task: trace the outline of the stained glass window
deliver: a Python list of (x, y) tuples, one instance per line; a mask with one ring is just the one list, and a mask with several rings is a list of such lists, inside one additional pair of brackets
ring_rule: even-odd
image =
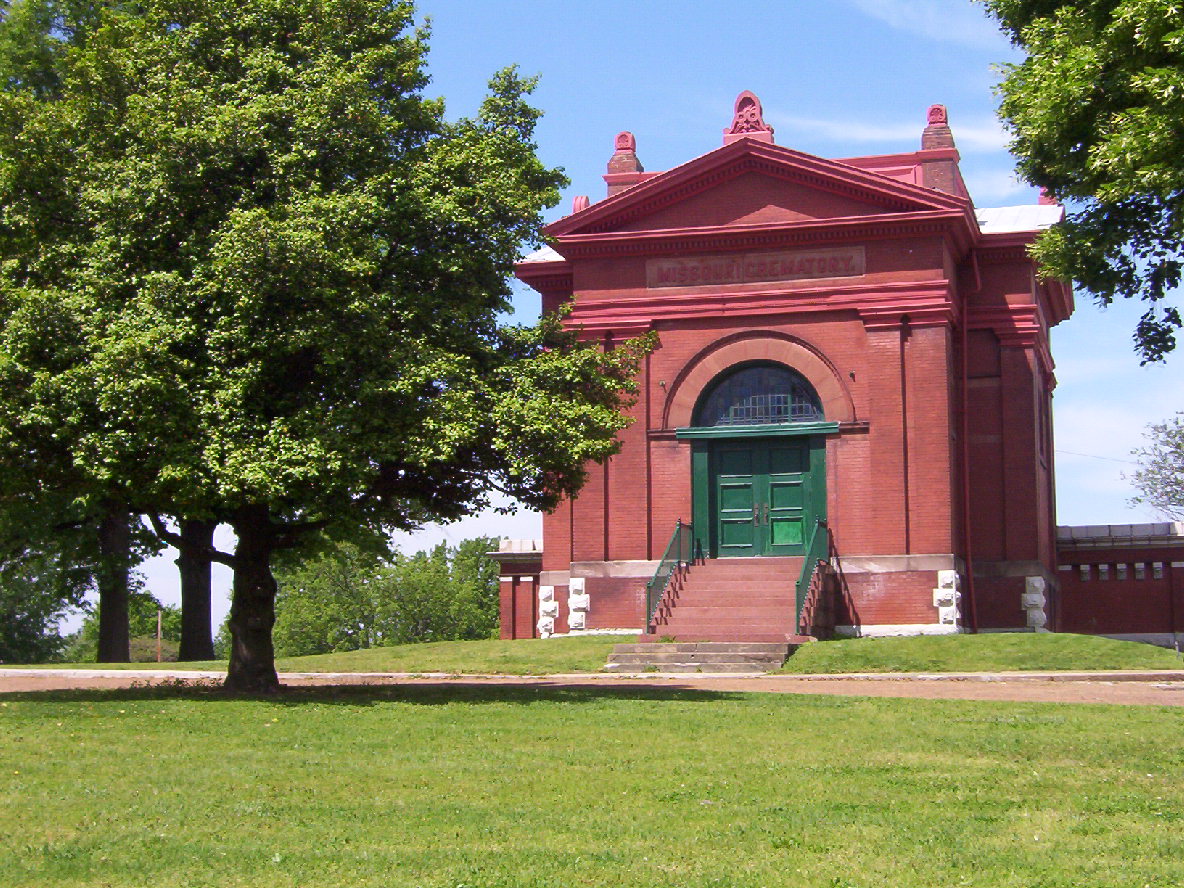
[(696, 413), (696, 426), (704, 427), (719, 426), (775, 424), (821, 421), (824, 417), (816, 395), (807, 381), (797, 373), (783, 366), (774, 364), (754, 364), (741, 367), (716, 380), (708, 389)]

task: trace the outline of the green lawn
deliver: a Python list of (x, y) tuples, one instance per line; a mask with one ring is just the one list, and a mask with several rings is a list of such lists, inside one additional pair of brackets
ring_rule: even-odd
[[(1065, 670), (1184, 669), (1184, 661), (1173, 652), (1149, 645), (1080, 635), (1020, 633), (877, 639), (854, 639), (810, 644), (799, 649), (787, 662), (782, 672), (797, 673)], [(592, 672), (602, 669), (613, 644), (635, 640), (633, 636), (588, 636), (540, 640), (444, 642), (406, 645), (335, 654), (279, 659), (276, 666), (283, 672), (419, 672), (533, 674)], [(224, 661), (162, 664), (163, 668), (225, 670)], [(155, 663), (121, 664), (70, 664), (80, 668), (155, 668)], [(47, 669), (68, 664), (51, 664)]]
[(0, 886), (359, 888), (366, 886), (517, 888), (565, 886), (794, 886), (1173, 887), (1184, 883), (1184, 709), (723, 694), (635, 689), (578, 690), (414, 687), (292, 690), (273, 700), (227, 699), (212, 691), (163, 689), (7, 695), (0, 700)]
[(922, 637), (849, 639), (816, 643), (801, 647), (786, 663), (782, 671), (788, 673), (900, 672), (935, 672), (1184, 669), (1184, 661), (1173, 651), (1142, 643), (1118, 641), (1094, 636), (1046, 633), (989, 633), (977, 635), (957, 635)]
[[(434, 672), (488, 674), (498, 673), (523, 675), (597, 671), (603, 667), (613, 644), (635, 641), (636, 635), (616, 636), (598, 636), (547, 639), (457, 641), (401, 645), (340, 653), (300, 657), (282, 657), (277, 659), (277, 669), (290, 672)], [(226, 661), (200, 661), (196, 662), (109, 664), (42, 664), (42, 668), (163, 669), (226, 670)]]

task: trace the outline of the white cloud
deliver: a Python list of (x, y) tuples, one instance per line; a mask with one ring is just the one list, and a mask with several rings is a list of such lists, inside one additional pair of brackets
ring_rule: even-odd
[[(781, 113), (766, 106), (765, 118), (780, 134), (793, 132), (813, 135), (843, 143), (874, 143), (890, 146), (899, 146), (895, 150), (905, 151), (919, 148), (921, 134), (925, 126), (923, 114), (925, 109), (920, 109), (916, 120), (908, 122), (880, 124), (853, 119), (829, 119), (805, 117)], [(1005, 151), (1009, 140), (1006, 133), (996, 120), (990, 119), (961, 123), (952, 114), (951, 127), (958, 148), (965, 153)], [(788, 144), (784, 137), (781, 142)]]
[(1011, 44), (981, 7), (966, 0), (848, 0), (849, 4), (868, 16), (883, 22), (892, 28), (941, 42), (949, 42), (981, 48), (1006, 49)]
[(1021, 181), (1011, 170), (987, 169), (978, 169), (968, 170), (964, 167), (962, 171), (968, 190), (976, 205), (980, 207), (1003, 206), (1035, 203), (1036, 199), (1032, 187)]

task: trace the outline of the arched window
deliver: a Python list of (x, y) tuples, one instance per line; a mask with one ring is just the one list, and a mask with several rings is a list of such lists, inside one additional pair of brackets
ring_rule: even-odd
[(817, 396), (808, 382), (796, 372), (778, 364), (763, 363), (746, 365), (730, 371), (715, 380), (706, 390), (695, 415), (695, 425), (700, 427), (780, 424), (821, 421), (824, 417)]

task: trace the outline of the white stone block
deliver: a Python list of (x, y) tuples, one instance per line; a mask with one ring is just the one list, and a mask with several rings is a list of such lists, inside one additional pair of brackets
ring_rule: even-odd
[(554, 599), (554, 585), (540, 585), (538, 592), (538, 597), (540, 602), (550, 601)]
[(547, 601), (540, 602), (539, 612), (540, 616), (553, 619), (557, 617), (559, 608), (558, 602), (552, 599)]
[(569, 594), (585, 594), (585, 578), (581, 577), (571, 577), (569, 580)]
[(570, 629), (575, 630), (583, 630), (586, 626), (585, 618), (586, 616), (583, 611), (570, 611), (568, 618), (568, 624)]
[(959, 615), (958, 608), (954, 606), (938, 607), (938, 620), (939, 624), (949, 626), (956, 625), (958, 621)]
[(1047, 617), (1043, 609), (1037, 609), (1033, 608), (1026, 611), (1027, 617), (1027, 626), (1034, 629), (1041, 629), (1047, 624)]
[(1025, 578), (1025, 592), (1032, 593), (1038, 592), (1042, 594), (1046, 591), (1047, 584), (1044, 578), (1040, 576), (1029, 576)]
[(537, 626), (539, 637), (544, 639), (549, 638), (554, 634), (554, 626), (555, 622), (553, 618), (544, 616), (538, 620)]
[(960, 580), (957, 571), (953, 570), (938, 570), (938, 588), (957, 591), (960, 587)]
[(571, 593), (568, 598), (568, 604), (570, 612), (587, 612), (590, 608), (590, 596), (585, 593)]
[(945, 607), (952, 607), (957, 605), (959, 596), (954, 590), (938, 588), (933, 590), (933, 605), (938, 608)]
[(1046, 599), (1043, 592), (1026, 592), (1021, 595), (1022, 605), (1025, 609), (1043, 609), (1046, 603)]

